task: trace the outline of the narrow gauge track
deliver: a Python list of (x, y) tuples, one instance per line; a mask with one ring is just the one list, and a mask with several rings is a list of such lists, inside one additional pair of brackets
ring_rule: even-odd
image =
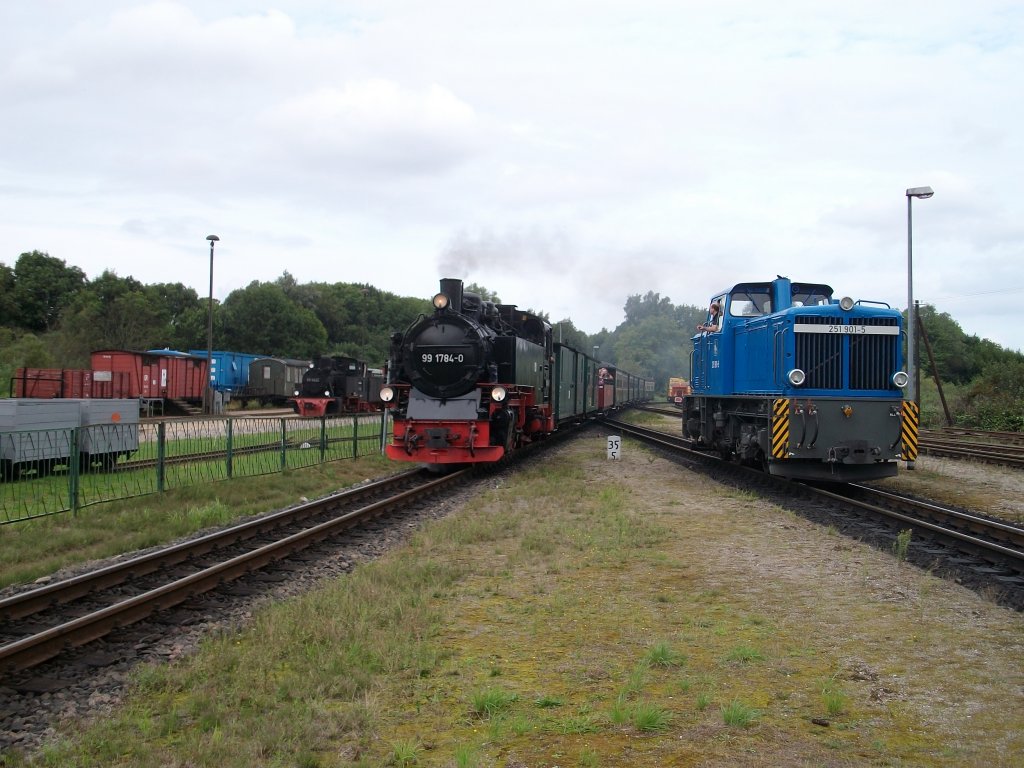
[(920, 436), (919, 443), (920, 452), (939, 457), (961, 458), (1012, 467), (1024, 467), (1024, 444), (1017, 444), (1008, 441), (988, 442), (975, 442), (970, 439), (966, 440), (959, 436), (992, 438), (992, 433), (986, 434), (978, 431), (958, 433), (943, 431), (923, 431)]
[[(1011, 432), (997, 432), (950, 428), (939, 430), (921, 430), (918, 448), (921, 453), (938, 457), (958, 458), (996, 465), (1020, 468), (1024, 467), (1024, 434)], [(669, 406), (639, 406), (637, 409), (678, 418), (680, 411)]]
[(462, 482), (468, 473), (459, 472), (440, 477), (416, 469), (262, 517), (62, 581), (12, 595), (0, 601), (0, 644), (0, 672), (8, 673), (29, 669), (70, 649), (95, 641), (120, 627), (132, 624), (289, 556), (316, 543)]
[[(165, 457), (161, 460), (153, 459), (140, 459), (123, 461), (116, 464), (116, 469), (120, 472), (155, 468), (159, 462), (165, 465), (189, 464), (204, 461), (224, 461), (227, 457), (227, 450), (213, 450)], [(279, 440), (253, 445), (232, 447), (231, 456), (242, 456), (270, 452), (280, 452), (283, 446), (289, 450), (297, 449), (299, 442), (291, 437), (283, 441)], [(352, 438), (328, 438), (325, 444), (330, 445), (343, 442), (352, 443)]]
[(944, 427), (938, 430), (928, 430), (936, 435), (969, 437), (974, 438), (981, 438), (989, 442), (1014, 445), (1024, 446), (1024, 432), (983, 430), (960, 427)]
[[(76, 649), (67, 640), (47, 639), (58, 648), (58, 655), (32, 667), (0, 663), (0, 765), (6, 749), (35, 750), (51, 734), (58, 719), (102, 716), (109, 702), (118, 700), (138, 663), (166, 663), (187, 654), (207, 635), (250, 623), (254, 606), (264, 600), (285, 600), (316, 588), (321, 579), (336, 577), (400, 544), (410, 529), (448, 514), (450, 502), (466, 492), (453, 486), (463, 480), (466, 486), (488, 478), (493, 471), (505, 471), (596, 424), (591, 420), (517, 451), (507, 462), (439, 477), (417, 470), (404, 474), (423, 494), (413, 500), (416, 489), (394, 496), (395, 506), (387, 511), (374, 498), (350, 498), (353, 507), (365, 506), (367, 515), (358, 517), (364, 524), (354, 528), (359, 510), (334, 512), (335, 519), (318, 524), (311, 520), (306, 525), (341, 531), (340, 535), (297, 553), (298, 544), (286, 552), (289, 541), (281, 542), (280, 553), (272, 565), (259, 569), (248, 563), (243, 577), (200, 594), (196, 587), (188, 591), (195, 596), (173, 608), (167, 598), (146, 617)], [(61, 615), (70, 622), (80, 619), (88, 610), (86, 598), (57, 605), (50, 596), (51, 607), (42, 612), (24, 612), (21, 634), (14, 643), (27, 636), (32, 622), (43, 625), (39, 630), (57, 635)], [(123, 591), (172, 590), (173, 576), (149, 584), (124, 585)], [(229, 562), (225, 562), (216, 580), (227, 581)], [(365, 493), (370, 484), (336, 496)], [(192, 573), (182, 571), (177, 580), (189, 579)], [(263, 545), (254, 539), (249, 549), (259, 549)], [(6, 627), (9, 620), (0, 618), (0, 628)], [(306, 535), (300, 531), (291, 542)], [(21, 672), (4, 671), (21, 666)], [(381, 488), (380, 495), (392, 493)], [(380, 519), (369, 519), (375, 513)]]
[(681, 411), (680, 409), (669, 404), (665, 404), (664, 406), (654, 405), (648, 405), (634, 406), (635, 409), (659, 414), (667, 416), (681, 417)]
[(692, 464), (723, 469), (742, 482), (763, 484), (791, 499), (797, 493), (812, 500), (829, 502), (830, 509), (838, 514), (854, 513), (871, 524), (881, 521), (885, 528), (875, 530), (874, 534), (893, 542), (897, 531), (909, 528), (917, 537), (908, 546), (922, 563), (930, 565), (937, 561), (955, 571), (968, 571), (978, 582), (995, 585), (1002, 594), (1002, 600), (1018, 610), (1024, 610), (1024, 528), (977, 514), (963, 511), (857, 484), (850, 484), (827, 489), (815, 485), (787, 480), (724, 460), (715, 455), (693, 450), (689, 440), (661, 431), (605, 418), (606, 424), (649, 443), (665, 448)]

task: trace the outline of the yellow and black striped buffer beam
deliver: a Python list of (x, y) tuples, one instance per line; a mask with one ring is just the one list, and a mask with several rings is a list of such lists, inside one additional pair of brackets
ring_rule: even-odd
[(918, 454), (919, 420), (919, 407), (915, 401), (904, 401), (902, 407), (901, 431), (902, 449), (902, 460), (907, 461), (915, 461)]
[(771, 421), (771, 454), (773, 458), (782, 459), (787, 458), (789, 453), (788, 448), (790, 428), (789, 412), (790, 408), (790, 400), (786, 398), (774, 400)]

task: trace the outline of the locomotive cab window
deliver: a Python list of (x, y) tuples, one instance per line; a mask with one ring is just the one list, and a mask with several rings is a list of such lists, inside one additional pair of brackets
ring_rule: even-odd
[(800, 285), (794, 284), (792, 287), (793, 305), (806, 307), (811, 306), (817, 306), (829, 304), (832, 294), (832, 290), (829, 286), (821, 285), (810, 285), (806, 284)]
[(757, 317), (771, 312), (771, 295), (766, 287), (764, 291), (758, 290), (746, 289), (732, 293), (729, 304), (729, 315), (735, 317)]

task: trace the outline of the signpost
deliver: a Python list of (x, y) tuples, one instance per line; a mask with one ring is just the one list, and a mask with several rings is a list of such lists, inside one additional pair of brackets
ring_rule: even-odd
[(621, 448), (621, 436), (617, 435), (607, 437), (607, 458), (610, 460), (616, 460), (620, 458)]

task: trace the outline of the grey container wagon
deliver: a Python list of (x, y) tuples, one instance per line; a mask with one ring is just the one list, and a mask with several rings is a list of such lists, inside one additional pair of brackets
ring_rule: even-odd
[(119, 457), (131, 455), (138, 448), (139, 399), (43, 399), (15, 398), (0, 400), (0, 478), (7, 480), (17, 479), (23, 472), (34, 471), (38, 477), (48, 474), (56, 464), (68, 464), (72, 457), (74, 437), (78, 429), (78, 455), (81, 469), (87, 470), (96, 462), (104, 469), (111, 469)]

